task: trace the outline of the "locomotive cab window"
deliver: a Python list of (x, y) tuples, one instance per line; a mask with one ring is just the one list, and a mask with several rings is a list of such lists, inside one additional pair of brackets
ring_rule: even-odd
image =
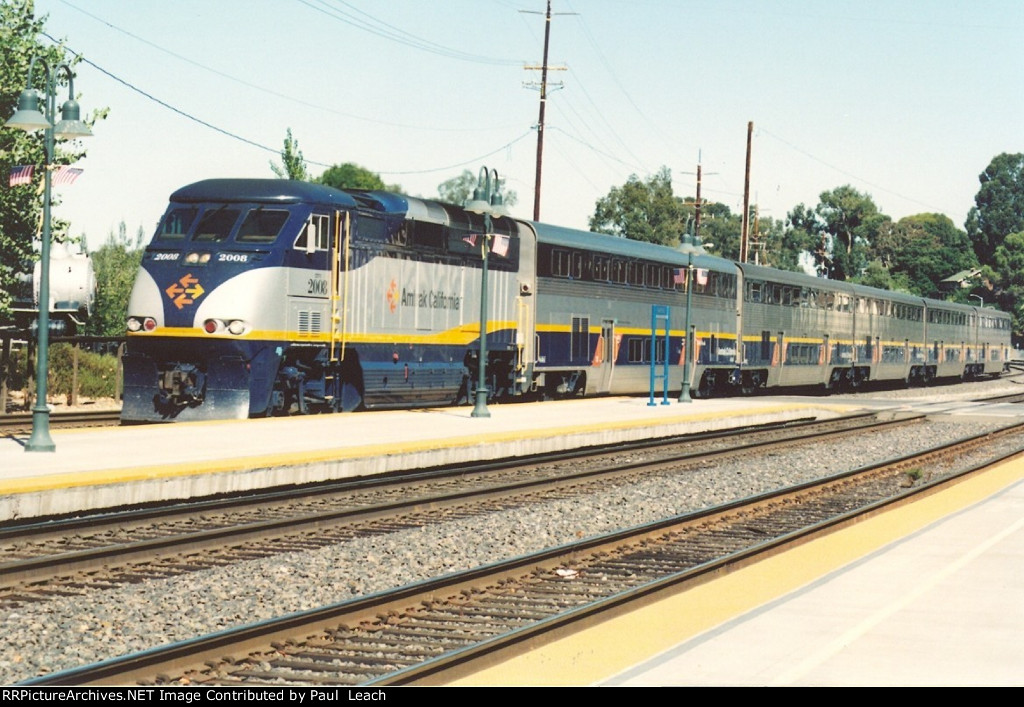
[(183, 240), (191, 228), (198, 212), (198, 208), (192, 207), (190, 208), (175, 208), (168, 211), (159, 224), (155, 239), (164, 241), (173, 240)]
[(206, 242), (220, 242), (227, 238), (240, 215), (240, 209), (230, 209), (224, 206), (215, 209), (207, 210), (201, 216), (193, 237), (193, 241)]
[(320, 250), (328, 250), (330, 242), (329, 215), (313, 214), (309, 218), (294, 242), (294, 248), (298, 250), (304, 250), (311, 253)]
[(251, 243), (271, 243), (275, 241), (288, 218), (290, 212), (283, 210), (268, 210), (261, 207), (249, 211), (242, 223), (236, 237), (236, 241)]

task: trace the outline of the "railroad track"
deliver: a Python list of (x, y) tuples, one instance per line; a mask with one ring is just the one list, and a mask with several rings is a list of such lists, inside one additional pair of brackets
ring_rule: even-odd
[[(95, 410), (93, 411), (53, 412), (49, 415), (49, 423), (51, 428), (74, 428), (112, 426), (120, 424), (120, 410)], [(31, 433), (33, 413), (11, 413), (0, 415), (0, 435), (6, 436)]]
[[(481, 664), (536, 646), (547, 637), (625, 609), (756, 560), (765, 553), (775, 552), (943, 487), (1020, 453), (1019, 424), (919, 453), (715, 507), (386, 592), (209, 635), (128, 656), (27, 681), (28, 685), (147, 684), (231, 685), (235, 686), (439, 684), (477, 670)], [(929, 469), (930, 478), (921, 478), (921, 468)]]
[(0, 530), (0, 607), (9, 608), (92, 587), (113, 587), (145, 577), (167, 577), (248, 559), (332, 545), (359, 536), (394, 532), (460, 516), (478, 516), (539, 501), (546, 497), (588, 494), (611, 482), (621, 483), (633, 476), (660, 473), (676, 474), (724, 457), (762, 454), (779, 447), (813, 443), (922, 421), (921, 415), (882, 419), (872, 414), (861, 414), (820, 422), (793, 423), (626, 445), (588, 451), (545, 455), (525, 461), (489, 463), (394, 478), (340, 482), (247, 497), (142, 509), (64, 521), (11, 525)]
[(1023, 392), (978, 398), (971, 400), (971, 402), (982, 403), (1017, 403), (1024, 402), (1024, 390)]
[[(120, 410), (99, 410), (94, 411), (52, 412), (49, 417), (51, 428), (72, 428), (110, 426), (120, 425)], [(32, 427), (32, 413), (12, 413), (0, 414), (0, 435), (11, 435), (30, 434)], [(972, 402), (1018, 402), (1024, 399), (1024, 393), (978, 398)], [(1024, 363), (1011, 365), (1011, 372), (1003, 376), (1003, 380), (1011, 380), (1024, 374)], [(872, 390), (866, 390), (864, 394), (870, 394)]]

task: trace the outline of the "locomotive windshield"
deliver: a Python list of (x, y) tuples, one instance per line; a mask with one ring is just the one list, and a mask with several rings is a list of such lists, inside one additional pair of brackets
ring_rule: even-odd
[[(208, 208), (199, 216), (200, 211), (199, 207), (174, 207), (169, 209), (163, 217), (158, 227), (154, 240), (161, 241), (175, 241), (184, 240), (196, 225), (192, 240), (202, 242), (220, 242), (226, 240), (231, 234), (242, 210), (224, 205), (215, 208)], [(260, 207), (248, 210), (238, 230), (235, 241), (245, 243), (272, 243), (277, 239), (290, 215), (289, 211), (281, 209), (268, 209)]]
[(182, 240), (189, 231), (198, 213), (198, 209), (194, 207), (187, 208), (183, 207), (176, 207), (168, 211), (159, 224), (155, 239), (160, 240)]
[(226, 239), (237, 221), (240, 213), (240, 209), (231, 209), (223, 206), (215, 210), (208, 210), (201, 217), (192, 241), (218, 242)]

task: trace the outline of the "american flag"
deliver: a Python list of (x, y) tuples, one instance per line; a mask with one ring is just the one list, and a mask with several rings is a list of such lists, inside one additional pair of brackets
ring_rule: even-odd
[(494, 235), (491, 250), (492, 252), (502, 257), (507, 257), (510, 243), (510, 239), (508, 235), (498, 234)]
[(681, 285), (685, 284), (686, 280), (686, 270), (681, 268), (676, 268), (673, 272), (673, 280), (674, 284)]
[(10, 174), (9, 186), (14, 187), (14, 186), (30, 184), (34, 168), (33, 165), (25, 165), (21, 166), (16, 166), (12, 167)]
[(696, 269), (696, 278), (697, 284), (703, 286), (707, 284), (708, 276), (708, 270), (704, 269)]
[(67, 166), (60, 166), (55, 172), (53, 176), (53, 184), (57, 185), (72, 184), (82, 173), (84, 169), (78, 168), (74, 168)]
[(465, 237), (462, 240), (467, 243), (472, 247), (476, 246), (478, 235), (476, 234), (470, 234)]

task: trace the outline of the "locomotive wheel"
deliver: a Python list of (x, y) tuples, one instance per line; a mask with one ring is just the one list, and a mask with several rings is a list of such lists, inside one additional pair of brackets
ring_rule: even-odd
[(697, 396), (701, 398), (711, 398), (717, 386), (717, 375), (715, 371), (706, 371), (703, 375), (697, 389)]
[(744, 372), (742, 376), (740, 389), (743, 396), (750, 396), (755, 394), (762, 384), (761, 377), (759, 373)]
[(856, 390), (861, 388), (863, 381), (861, 377), (858, 373), (856, 369), (851, 369), (848, 380), (848, 385), (851, 390)]

